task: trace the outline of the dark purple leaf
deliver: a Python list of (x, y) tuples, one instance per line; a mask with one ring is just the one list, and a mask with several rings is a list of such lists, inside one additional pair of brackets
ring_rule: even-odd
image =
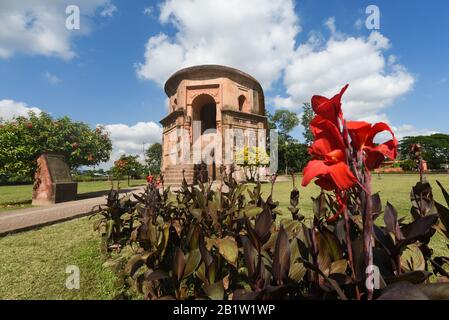
[(404, 238), (400, 229), (400, 228), (397, 217), (397, 212), (395, 208), (388, 202), (387, 203), (384, 214), (384, 220), (386, 227), (386, 229), (390, 232), (395, 234), (396, 238), (396, 239), (401, 240)]
[(273, 260), (273, 275), (275, 280), (277, 284), (282, 285), (287, 278), (290, 267), (290, 247), (287, 233), (286, 232), (282, 225), (278, 233), (275, 248)]
[(270, 211), (266, 208), (257, 216), (255, 224), (255, 231), (262, 244), (266, 243), (270, 237), (270, 232), (273, 221)]
[(173, 261), (173, 275), (177, 281), (181, 280), (183, 276), (186, 262), (184, 254), (181, 249), (177, 246), (175, 253)]
[(411, 223), (402, 227), (402, 232), (405, 238), (397, 243), (397, 247), (400, 248), (404, 246), (417, 240), (427, 243), (429, 239), (432, 234), (428, 232), (430, 232), (433, 225), (437, 222), (438, 218), (438, 214), (434, 214), (430, 215), (427, 215), (423, 217), (418, 219)]
[(430, 300), (417, 286), (412, 284), (408, 282), (400, 282), (391, 285), (384, 289), (382, 295), (377, 300)]

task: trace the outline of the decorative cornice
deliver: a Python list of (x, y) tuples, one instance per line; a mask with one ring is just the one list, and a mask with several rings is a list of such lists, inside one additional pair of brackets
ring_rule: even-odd
[(249, 113), (236, 110), (230, 107), (226, 107), (222, 108), (222, 113), (227, 113), (237, 117), (249, 119), (254, 118), (265, 121), (267, 118), (266, 116), (253, 113)]
[(172, 112), (164, 118), (163, 119), (159, 121), (163, 126), (165, 126), (175, 120), (180, 116), (185, 116), (184, 110), (182, 109), (178, 109)]

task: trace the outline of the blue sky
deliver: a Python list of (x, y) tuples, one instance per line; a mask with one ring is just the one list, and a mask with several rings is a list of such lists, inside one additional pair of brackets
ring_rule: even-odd
[[(162, 87), (163, 82), (173, 71), (188, 65), (204, 63), (226, 64), (250, 73), (260, 80), (264, 87), (268, 109), (287, 108), (300, 114), (302, 102), (309, 100), (313, 94), (331, 95), (348, 81), (350, 85), (343, 109), (349, 118), (386, 121), (396, 128), (398, 136), (448, 131), (446, 123), (449, 113), (446, 102), (449, 98), (449, 35), (449, 2), (442, 0), (426, 1), (339, 1), (335, 0), (279, 1), (258, 0), (252, 1), (184, 1), (170, 0), (161, 2), (110, 0), (12, 1), (0, 0), (0, 54), (0, 117), (8, 118), (34, 107), (58, 117), (63, 115), (95, 125), (104, 124), (110, 129), (114, 143), (114, 157), (123, 152), (138, 153), (142, 143), (150, 144), (160, 139), (159, 120), (167, 114), (166, 97)], [(68, 4), (77, 4), (81, 11), (81, 28), (78, 32), (65, 30), (65, 9)], [(373, 31), (365, 27), (366, 7), (374, 3), (380, 10), (380, 29)], [(302, 128), (298, 127), (293, 134), (300, 139)]]

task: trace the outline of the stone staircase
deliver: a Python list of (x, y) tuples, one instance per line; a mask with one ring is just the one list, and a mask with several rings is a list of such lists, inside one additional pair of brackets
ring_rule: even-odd
[(182, 182), (183, 175), (182, 174), (184, 169), (184, 174), (187, 182), (188, 184), (192, 184), (194, 180), (194, 174), (195, 172), (193, 163), (189, 165), (169, 165), (163, 173), (164, 179), (164, 185), (167, 186), (180, 186)]

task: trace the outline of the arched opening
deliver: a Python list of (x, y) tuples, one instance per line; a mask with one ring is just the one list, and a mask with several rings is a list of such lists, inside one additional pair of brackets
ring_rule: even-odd
[(216, 129), (216, 107), (215, 103), (207, 104), (202, 107), (200, 111), (201, 127), (201, 131), (202, 135), (206, 130), (212, 129)]
[(201, 94), (195, 98), (192, 102), (193, 120), (201, 121), (201, 135), (207, 130), (212, 129), (216, 129), (216, 104), (214, 99), (209, 95), (205, 94)]
[(244, 95), (240, 95), (238, 99), (239, 109), (239, 111), (245, 111), (244, 108), (246, 100), (246, 97)]
[(201, 158), (206, 169), (206, 176), (201, 173), (201, 179), (204, 183), (208, 178), (215, 180), (216, 176), (215, 155), (215, 150), (213, 146), (210, 150), (208, 143), (210, 143), (210, 139), (214, 139), (214, 136), (208, 135), (216, 133), (217, 126), (216, 122), (217, 112), (217, 108), (216, 103), (213, 97), (207, 94), (201, 94), (192, 101), (192, 117), (194, 121), (199, 121), (201, 128), (200, 132), (201, 136), (194, 136), (194, 143), (196, 143), (196, 139), (201, 139), (201, 150), (202, 154)]

